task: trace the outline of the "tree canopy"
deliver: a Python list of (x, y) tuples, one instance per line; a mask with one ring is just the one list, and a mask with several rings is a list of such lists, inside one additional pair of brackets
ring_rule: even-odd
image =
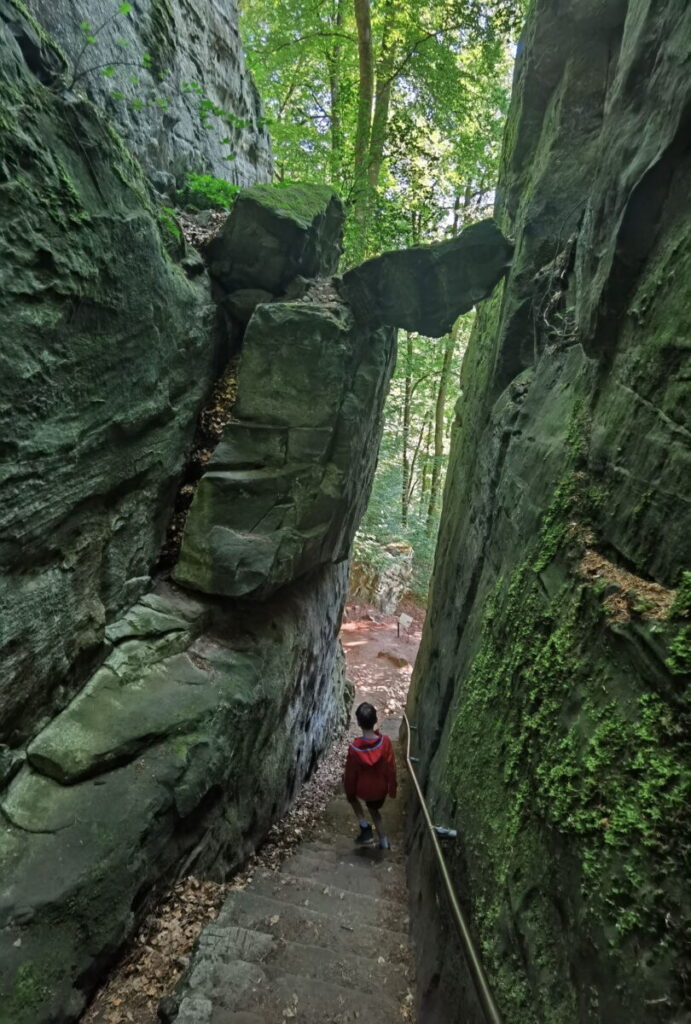
[[(492, 213), (501, 139), (510, 93), (512, 47), (523, 13), (523, 0), (429, 0), (425, 5), (399, 0), (242, 0), (241, 27), (251, 69), (264, 102), (273, 142), (277, 180), (311, 180), (332, 184), (350, 207), (344, 259), (346, 267), (385, 250), (430, 242), (459, 232), (467, 223)], [(389, 404), (379, 470), (365, 526), (383, 540), (412, 537), (426, 578), (436, 531), (451, 415), (457, 396), (454, 380), (469, 323), (467, 317), (447, 339), (437, 342), (408, 335), (401, 339), (399, 361)]]

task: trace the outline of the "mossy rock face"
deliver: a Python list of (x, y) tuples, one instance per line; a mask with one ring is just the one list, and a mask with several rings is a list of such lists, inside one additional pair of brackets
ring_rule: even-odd
[(228, 294), (239, 289), (260, 288), (280, 297), (298, 275), (306, 278), (327, 277), (336, 272), (341, 251), (345, 207), (329, 186), (296, 183), (287, 185), (261, 185), (241, 191), (221, 232), (207, 246), (206, 255), (211, 274)]
[[(689, 359), (691, 242), (688, 224), (691, 173), (685, 149), (689, 84), (674, 54), (689, 47), (691, 12), (685, 3), (668, 0), (652, 9), (610, 2), (565, 9), (537, 0), (523, 36), (505, 147), (497, 219), (517, 247), (504, 291), (483, 306), (465, 359), (429, 611), (409, 701), (419, 764), (435, 819), (458, 829), (460, 839), (447, 854), (506, 1024), (651, 1024), (686, 1019), (689, 987), (686, 931), (691, 914), (685, 861), (690, 842), (688, 568), (691, 563)], [(475, 996), (461, 956), (447, 955), (449, 922), (435, 904), (434, 864), (416, 842), (410, 876), (422, 910), (413, 922), (419, 950), (420, 1015), (431, 1024), (446, 1022), (448, 1005), (460, 1005), (472, 1018)]]
[(163, 538), (171, 500), (200, 405), (211, 384), (214, 360), (208, 280), (201, 274), (190, 280), (168, 254), (141, 172), (110, 127), (87, 101), (63, 101), (31, 72), (19, 48), (0, 20), (0, 128), (4, 172), (0, 192), (3, 231), (0, 240), (0, 414), (4, 481), (0, 496), (0, 560), (2, 677), (0, 681), (0, 737), (16, 745), (42, 714), (69, 698), (104, 641), (104, 624), (145, 590)]
[(248, 857), (275, 819), (282, 814), (325, 747), (344, 724), (348, 698), (338, 636), (346, 585), (346, 568), (330, 566), (312, 577), (309, 583), (257, 610), (203, 603), (165, 584), (139, 602), (112, 629), (114, 650), (76, 699), (33, 741), (28, 761), (1, 796), (0, 859), (0, 1024), (38, 1024), (78, 1018), (105, 965), (113, 959), (145, 911), (147, 895), (161, 878), (174, 877), (181, 868), (221, 880)]

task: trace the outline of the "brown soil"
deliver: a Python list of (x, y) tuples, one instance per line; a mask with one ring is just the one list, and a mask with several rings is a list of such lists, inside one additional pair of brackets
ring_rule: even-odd
[[(330, 799), (339, 792), (348, 740), (344, 736), (326, 753), (289, 812), (272, 827), (263, 846), (229, 882), (221, 884), (189, 876), (173, 886), (151, 910), (111, 976), (106, 981), (81, 1019), (82, 1024), (157, 1024), (157, 1007), (160, 1000), (171, 992), (189, 962), (190, 952), (201, 929), (216, 918), (229, 891), (246, 887), (258, 869), (277, 869), (298, 843), (313, 836), (318, 829)], [(347, 605), (341, 634), (348, 674), (356, 688), (355, 703), (367, 700), (377, 707), (380, 719), (400, 716), (405, 705), (413, 665), (420, 641), (424, 612), (410, 603), (405, 610), (414, 620), (408, 631), (397, 629), (398, 616), (384, 615), (370, 606)], [(399, 669), (383, 653), (406, 662)]]
[(668, 617), (677, 591), (668, 589), (659, 584), (643, 579), (624, 569), (617, 566), (593, 549), (587, 549), (579, 565), (579, 574), (591, 584), (599, 583), (604, 584), (606, 594), (603, 606), (610, 621), (617, 623), (629, 621), (634, 614), (645, 620), (663, 620)]

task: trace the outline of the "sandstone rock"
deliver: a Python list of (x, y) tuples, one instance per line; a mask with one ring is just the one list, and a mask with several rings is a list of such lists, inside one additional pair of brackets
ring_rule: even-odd
[(225, 298), (224, 304), (232, 315), (242, 324), (246, 324), (250, 319), (257, 305), (273, 301), (274, 297), (271, 292), (256, 288), (248, 288), (235, 290)]
[(349, 600), (373, 605), (385, 614), (393, 614), (409, 588), (413, 572), (413, 548), (405, 542), (395, 542), (382, 546), (372, 537), (359, 534), (356, 539), (349, 575)]
[(177, 581), (204, 593), (263, 596), (323, 564), (345, 559), (369, 495), (380, 434), (383, 403), (394, 359), (394, 339), (391, 330), (373, 331), (354, 325), (346, 307), (274, 302), (257, 308), (247, 330), (238, 372), (238, 398), (234, 411), (238, 421), (228, 424), (196, 492), (185, 526), (180, 558), (172, 573)]
[[(33, 743), (29, 764), (20, 771), (0, 800), (3, 821), (0, 827), (0, 1020), (5, 1024), (39, 1024), (77, 1018), (103, 967), (128, 936), (153, 884), (163, 876), (192, 869), (218, 879), (243, 861), (290, 800), (317, 757), (344, 719), (345, 679), (338, 640), (346, 573), (343, 566), (325, 568), (304, 587), (294, 587), (285, 600), (274, 600), (261, 609), (195, 602), (165, 585), (129, 612), (117, 629), (114, 651), (84, 690)], [(161, 633), (152, 633), (152, 610), (160, 617)], [(171, 621), (185, 627), (170, 631)]]
[(189, 280), (165, 252), (155, 210), (148, 203), (144, 179), (122, 144), (87, 101), (62, 101), (32, 74), (0, 17), (0, 103), (3, 109), (2, 150), (7, 176), (0, 199), (3, 227), (0, 240), (0, 432), (1, 436), (0, 543), (0, 737), (16, 745), (48, 707), (65, 703), (100, 650), (105, 622), (137, 598), (161, 547), (176, 481), (191, 441), (199, 407), (211, 384), (215, 352), (211, 339), (212, 311), (205, 274)]
[[(100, 67), (123, 58), (118, 40), (126, 41), (128, 59), (140, 62), (146, 52), (152, 57), (152, 68), (118, 68), (113, 78), (104, 78), (98, 70), (84, 76), (78, 84), (115, 121), (126, 142), (157, 186), (167, 192), (174, 177), (180, 181), (186, 171), (210, 173), (243, 187), (272, 178), (272, 160), (268, 132), (262, 124), (261, 101), (246, 68), (238, 27), (239, 16), (235, 0), (198, 0), (193, 7), (178, 0), (140, 0), (131, 15), (112, 18), (119, 4), (106, 0), (27, 0), (26, 7), (57, 41), (72, 62), (83, 47), (82, 21), (95, 27), (105, 22), (82, 62), (82, 68)], [(238, 119), (230, 125), (211, 117), (211, 131), (205, 128), (199, 112), (200, 94), (183, 86), (187, 83), (198, 83), (203, 96)], [(123, 93), (123, 101), (111, 98), (114, 91)], [(142, 101), (142, 108), (137, 110), (132, 101)], [(230, 144), (221, 144), (221, 138), (231, 138)], [(158, 76), (158, 71), (166, 72), (163, 81)]]
[(261, 185), (246, 189), (240, 193), (222, 230), (206, 247), (206, 255), (211, 274), (227, 292), (250, 288), (260, 288), (279, 295), (298, 275), (308, 278), (329, 276), (335, 272), (340, 258), (344, 215), (344, 206), (330, 187), (311, 184)]
[[(462, 368), (461, 424), (453, 440), (429, 609), (409, 703), (423, 784), (436, 818), (459, 831), (451, 872), (459, 891), (473, 891), (472, 921), (503, 1019), (539, 1024), (546, 1021), (649, 1024), (683, 1017), (688, 1003), (685, 925), (690, 913), (686, 861), (691, 836), (684, 812), (690, 780), (684, 722), (690, 713), (681, 652), (689, 623), (682, 615), (625, 608), (629, 585), (612, 593), (605, 573), (594, 583), (580, 569), (590, 545), (612, 564), (611, 577), (638, 575), (641, 594), (654, 581), (670, 600), (691, 560), (688, 336), (691, 269), (688, 73), (678, 55), (689, 51), (691, 8), (681, 0), (647, 4), (608, 2), (560, 6), (537, 0), (521, 44), (497, 209), (498, 221), (517, 246), (505, 291), (482, 308)], [(449, 927), (430, 847), (414, 841), (411, 871), (421, 1004), (428, 1024), (447, 1024), (449, 1004), (473, 1020), (476, 1002), (462, 953), (446, 943)], [(414, 815), (410, 835), (419, 836), (420, 818)], [(607, 610), (620, 594), (616, 618)]]
[(387, 253), (369, 260), (344, 274), (338, 285), (339, 291), (352, 310), (357, 320), (373, 326), (387, 324), (433, 337), (438, 337), (448, 333), (458, 316), (489, 296), (510, 265), (513, 248), (491, 219), (469, 226), (455, 238), (444, 242)]

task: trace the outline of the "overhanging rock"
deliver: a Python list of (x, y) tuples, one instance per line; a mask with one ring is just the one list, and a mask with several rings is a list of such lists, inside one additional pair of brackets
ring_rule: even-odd
[(437, 338), (449, 332), (458, 316), (470, 310), (476, 303), (489, 296), (511, 263), (513, 248), (492, 219), (469, 226), (454, 239), (434, 244), (386, 253), (370, 260), (344, 274), (337, 285), (340, 294), (349, 305), (356, 319), (371, 326), (389, 325)]

